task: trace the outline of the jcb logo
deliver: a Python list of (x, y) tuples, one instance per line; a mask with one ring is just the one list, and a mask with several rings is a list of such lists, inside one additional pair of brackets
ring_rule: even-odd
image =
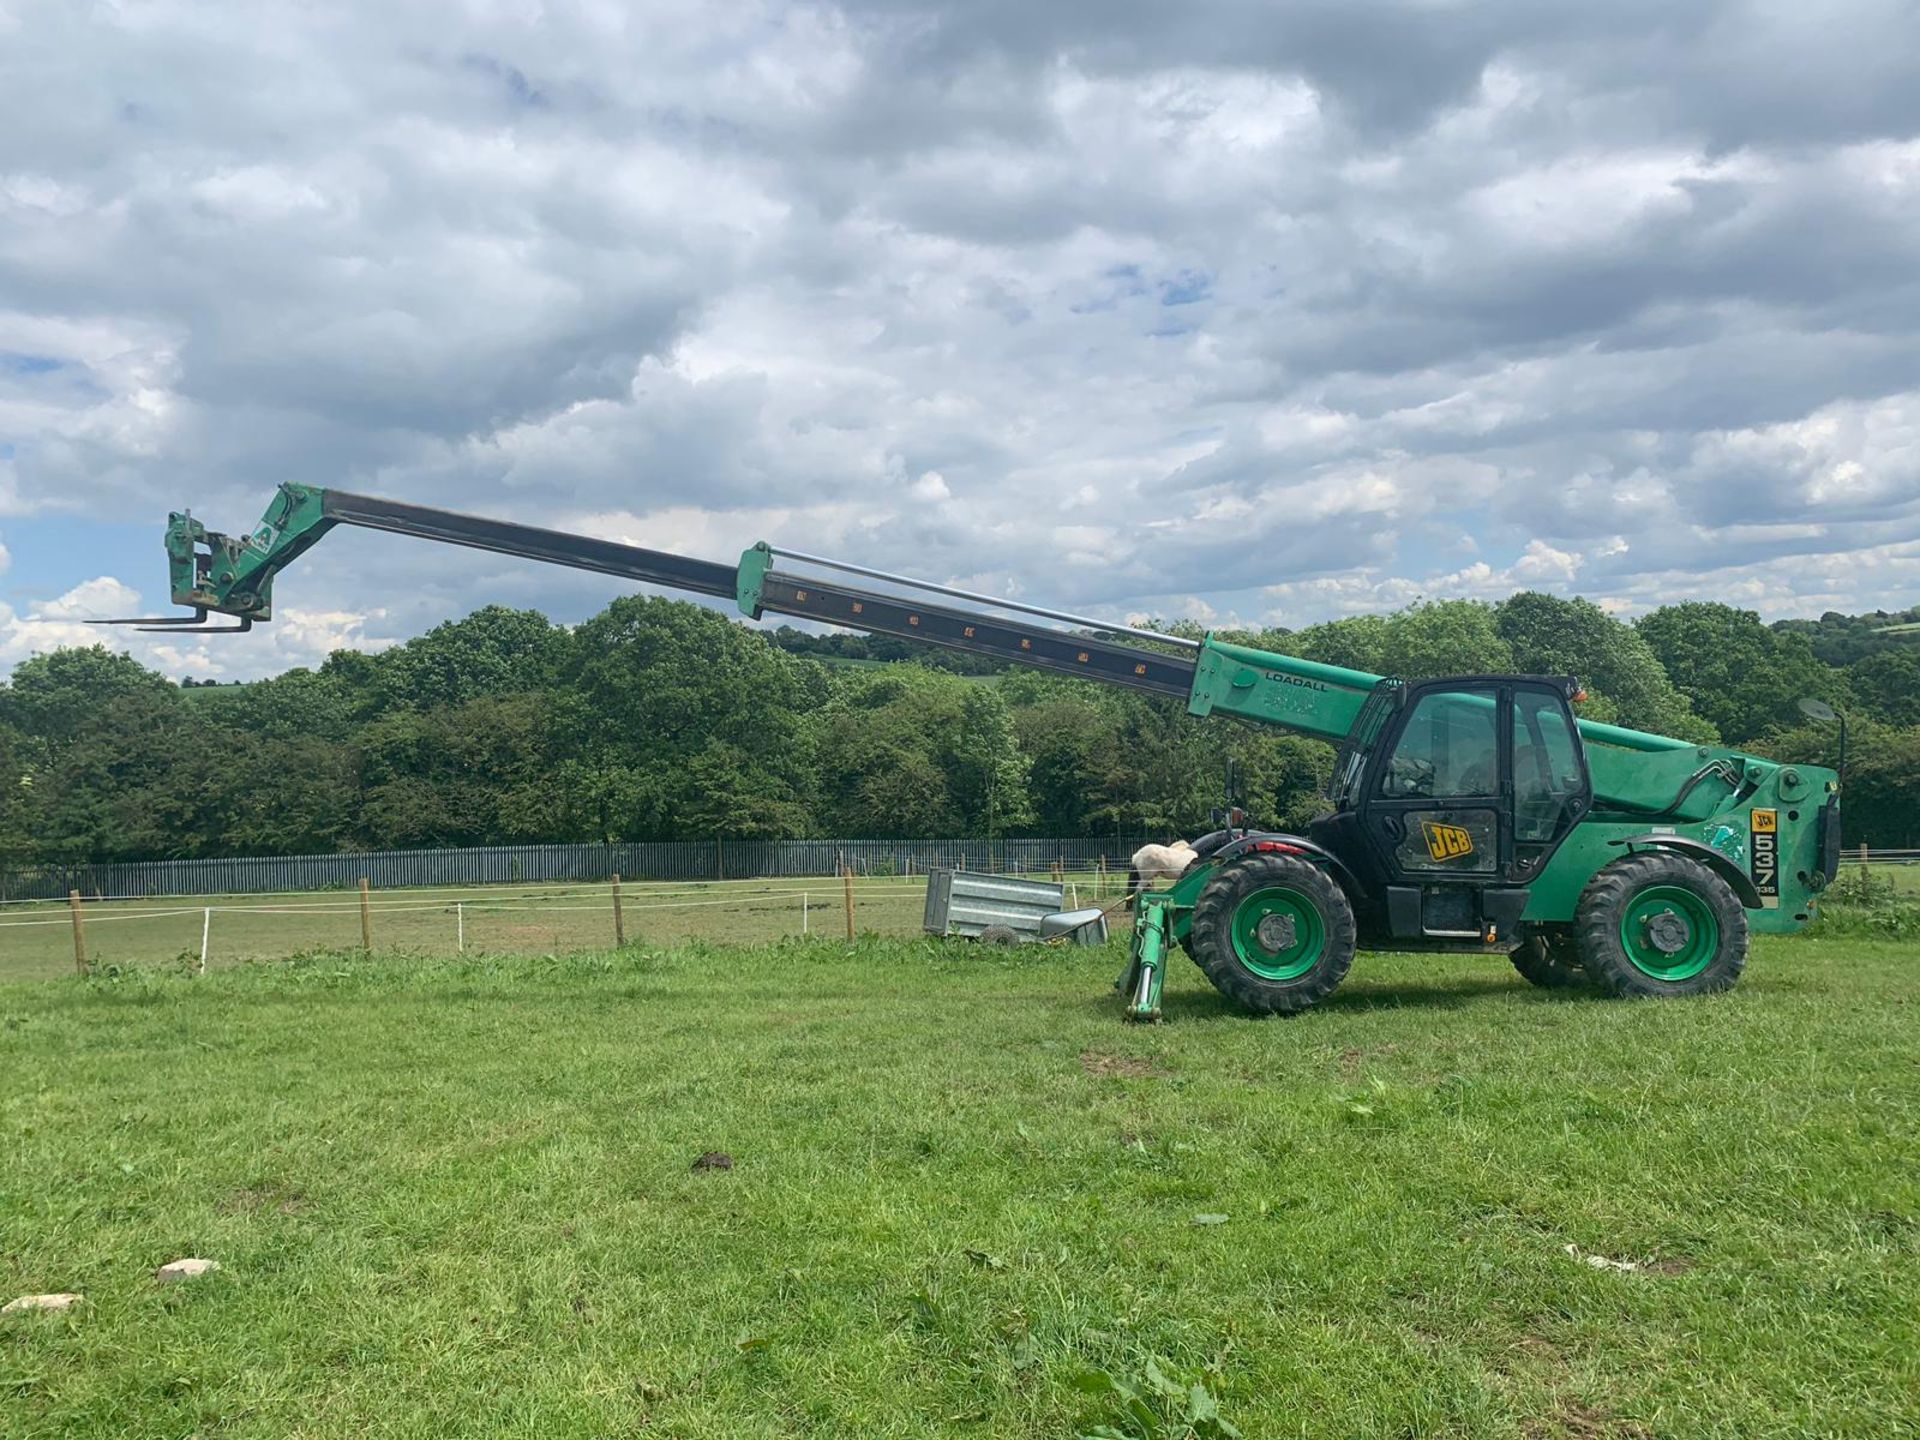
[(1422, 821), (1422, 830), (1431, 858), (1436, 861), (1446, 861), (1472, 855), (1474, 847), (1470, 833), (1465, 828), (1429, 821)]

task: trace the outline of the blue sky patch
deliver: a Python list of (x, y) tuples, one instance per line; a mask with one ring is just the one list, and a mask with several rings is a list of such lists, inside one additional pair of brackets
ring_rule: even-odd
[(4, 351), (0, 351), (0, 373), (29, 376), (44, 375), (61, 369), (68, 363), (56, 357)]

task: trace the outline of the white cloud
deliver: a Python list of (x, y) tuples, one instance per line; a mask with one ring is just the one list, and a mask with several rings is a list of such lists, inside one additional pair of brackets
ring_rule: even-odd
[[(584, 528), (723, 559), (758, 537), (1102, 614), (1316, 614), (1539, 584), (1636, 610), (1711, 574), (1780, 612), (1909, 603), (1905, 570), (1848, 558), (1919, 541), (1920, 107), (1903, 20), (1866, 2), (1806, 17), (1724, 3), (1581, 11), (1522, 4), (1306, 8), (1201, 0), (1196, 7), (1022, 6), (937, 0), (420, 7), (270, 4), (238, 15), (166, 0), (144, 6), (10, 10), (0, 79), (0, 512), (163, 517), (181, 504), (238, 531), (285, 478)], [(614, 592), (604, 581), (342, 534), (280, 581), (281, 617), (242, 640), (153, 643), (161, 661), (252, 674), (343, 640), (375, 644), (495, 599), (578, 617)]]
[(55, 599), (35, 608), (30, 617), (37, 622), (69, 622), (111, 618), (136, 612), (140, 603), (140, 593), (112, 577), (101, 576), (84, 582)]
[(249, 649), (234, 648), (240, 638), (143, 631), (132, 627), (103, 628), (87, 622), (148, 613), (140, 592), (116, 578), (102, 575), (83, 582), (57, 597), (28, 607), (24, 614), (0, 603), (0, 670), (7, 670), (24, 659), (60, 648), (100, 645), (128, 653), (171, 677), (234, 678), (320, 664), (335, 649), (380, 650), (396, 642), (394, 636), (378, 633), (383, 614), (281, 610), (272, 625), (254, 631)]

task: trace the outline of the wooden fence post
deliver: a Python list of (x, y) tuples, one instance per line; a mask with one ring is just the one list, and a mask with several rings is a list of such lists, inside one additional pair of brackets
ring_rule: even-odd
[(363, 876), (359, 881), (360, 913), (363, 952), (370, 954), (372, 947), (372, 935), (370, 905), (370, 884), (368, 878)]
[(843, 866), (843, 879), (846, 917), (845, 924), (846, 937), (849, 942), (855, 940), (855, 903), (852, 866)]
[(612, 876), (612, 890), (614, 923), (616, 943), (617, 947), (623, 947), (626, 942), (624, 923), (621, 877), (617, 873)]
[(1862, 886), (1862, 899), (1866, 899), (1870, 889), (1870, 875), (1867, 843), (1862, 842), (1859, 848), (1859, 858)]
[(69, 895), (72, 924), (75, 963), (78, 974), (84, 977), (90, 974), (85, 943), (81, 892), (74, 888)]

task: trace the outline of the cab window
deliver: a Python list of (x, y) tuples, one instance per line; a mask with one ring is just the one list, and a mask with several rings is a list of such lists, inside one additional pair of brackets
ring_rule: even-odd
[(1517, 847), (1552, 843), (1572, 817), (1584, 791), (1578, 744), (1565, 708), (1552, 696), (1538, 691), (1516, 690), (1513, 706), (1514, 836)]
[(1497, 705), (1493, 690), (1428, 692), (1416, 702), (1385, 769), (1380, 792), (1386, 798), (1442, 798), (1496, 795), (1498, 783)]

